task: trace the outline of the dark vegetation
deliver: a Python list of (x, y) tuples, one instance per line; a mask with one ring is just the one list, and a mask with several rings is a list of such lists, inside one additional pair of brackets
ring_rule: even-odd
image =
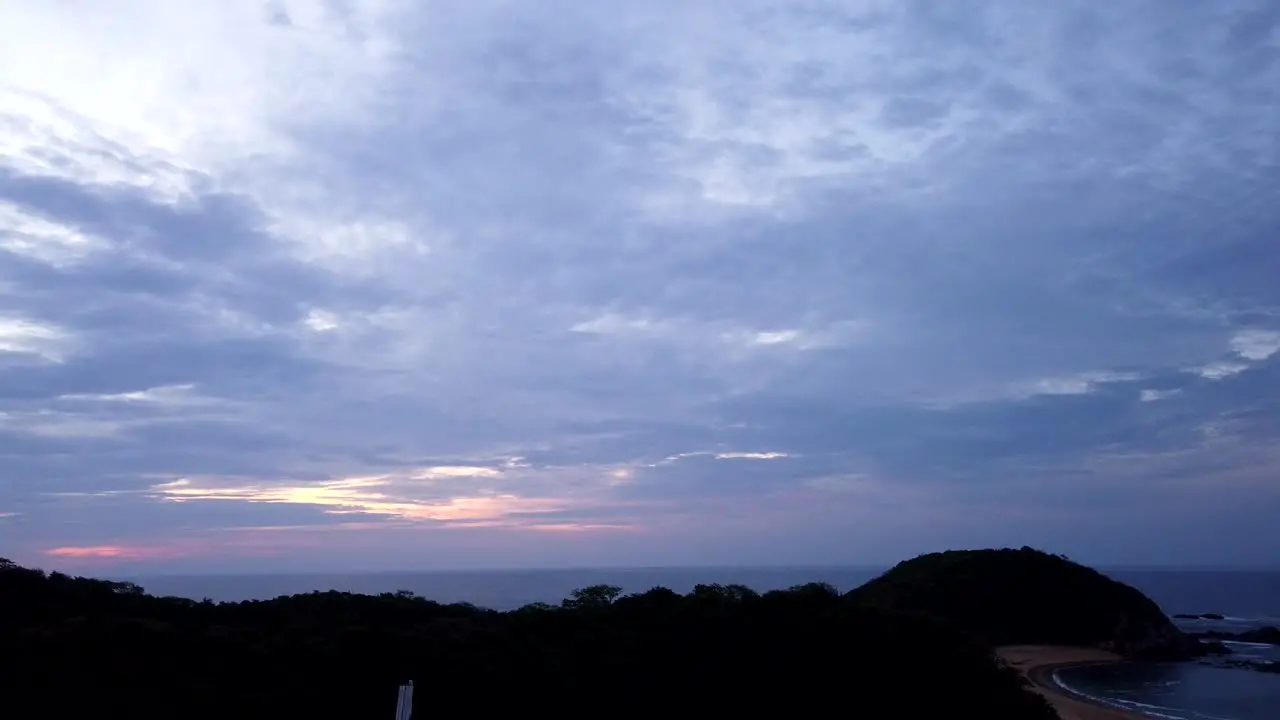
[(1157, 605), (1138, 590), (1068, 559), (1025, 547), (1021, 549), (954, 551), (928, 554), (901, 563), (887, 573), (848, 593), (846, 598), (860, 604), (926, 614), (961, 625), (993, 645), (1020, 644), (1072, 645), (1103, 647), (1136, 659), (1185, 659), (1205, 654), (1206, 648), (1179, 630)]
[(1054, 556), (1027, 550), (932, 554), (906, 563), (843, 598), (829, 586), (815, 584), (761, 594), (740, 586), (703, 585), (684, 596), (662, 588), (627, 596), (606, 585), (579, 590), (559, 606), (537, 605), (502, 613), (462, 604), (443, 605), (404, 592), (367, 596), (327, 591), (237, 604), (149, 596), (136, 585), (42, 573), (0, 561), (0, 689), (5, 707), (24, 709), (13, 717), (86, 718), (391, 718), (398, 683), (415, 680), (415, 717), (549, 710), (564, 718), (622, 712), (794, 714), (845, 708), (852, 716), (941, 717), (959, 714), (991, 720), (1050, 720), (1054, 712), (993, 656), (992, 643), (1104, 644), (1166, 619), (1138, 592)]

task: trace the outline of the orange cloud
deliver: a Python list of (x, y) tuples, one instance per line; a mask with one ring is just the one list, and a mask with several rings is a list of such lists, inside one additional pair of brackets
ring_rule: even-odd
[(147, 559), (166, 559), (180, 557), (190, 554), (182, 548), (174, 546), (134, 546), (112, 545), (96, 545), (92, 546), (65, 546), (46, 550), (45, 554), (52, 556), (75, 559), (105, 559), (124, 560)]
[[(570, 501), (553, 498), (531, 498), (508, 493), (483, 492), (444, 499), (418, 499), (405, 492), (414, 488), (414, 480), (385, 475), (379, 476), (345, 478), (308, 484), (229, 484), (210, 479), (198, 481), (186, 478), (153, 486), (152, 491), (165, 500), (176, 502), (199, 501), (227, 501), (311, 505), (320, 507), (330, 514), (356, 514), (379, 515), (406, 521), (433, 521), (445, 523), (495, 521), (517, 514), (531, 514), (561, 511), (574, 507)], [(485, 473), (473, 469), (447, 468), (432, 468), (425, 472), (435, 472), (437, 477), (486, 477)]]

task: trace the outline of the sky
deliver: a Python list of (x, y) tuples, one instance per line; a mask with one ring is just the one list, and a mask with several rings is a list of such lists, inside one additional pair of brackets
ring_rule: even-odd
[(1280, 565), (1280, 40), (1280, 4), (1237, 0), (938, 3), (931, 0), (185, 0), (0, 0), (0, 555), (31, 565), (87, 573), (196, 573), (607, 566), (884, 564), (942, 548), (1032, 545), (1098, 564)]

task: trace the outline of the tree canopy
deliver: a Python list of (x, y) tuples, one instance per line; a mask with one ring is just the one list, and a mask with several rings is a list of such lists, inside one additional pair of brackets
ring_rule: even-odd
[(993, 644), (1047, 644), (1108, 647), (1126, 655), (1176, 658), (1197, 653), (1197, 642), (1180, 633), (1157, 604), (1136, 589), (1065, 557), (1025, 547), (1017, 549), (951, 551), (927, 554), (903, 562), (877, 578), (847, 593), (846, 599), (856, 604), (925, 614), (959, 624)]
[(992, 720), (1047, 720), (1055, 714), (1039, 697), (1026, 691), (1016, 672), (1000, 666), (987, 645), (944, 621), (849, 603), (829, 587), (817, 584), (761, 594), (741, 586), (702, 585), (685, 596), (661, 587), (628, 596), (614, 586), (583, 587), (559, 606), (537, 605), (503, 613), (463, 604), (441, 604), (404, 592), (367, 595), (320, 591), (262, 601), (221, 603), (149, 596), (135, 585), (33, 571), (8, 563), (0, 566), (0, 702), (22, 713), (53, 718), (315, 718), (392, 717), (398, 684), (415, 680), (417, 716), (551, 711), (561, 717), (596, 716), (603, 712), (645, 712), (788, 713), (864, 707), (868, 716), (940, 717), (960, 713)]

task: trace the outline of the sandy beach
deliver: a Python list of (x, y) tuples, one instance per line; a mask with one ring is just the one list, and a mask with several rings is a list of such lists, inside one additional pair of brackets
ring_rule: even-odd
[(1112, 653), (1091, 648), (1049, 646), (1005, 646), (997, 649), (997, 653), (1005, 662), (1021, 671), (1032, 683), (1036, 691), (1046, 698), (1055, 708), (1063, 720), (1142, 720), (1143, 716), (1134, 713), (1097, 705), (1067, 694), (1052, 681), (1052, 671), (1066, 666), (1111, 663), (1122, 661), (1120, 657)]

